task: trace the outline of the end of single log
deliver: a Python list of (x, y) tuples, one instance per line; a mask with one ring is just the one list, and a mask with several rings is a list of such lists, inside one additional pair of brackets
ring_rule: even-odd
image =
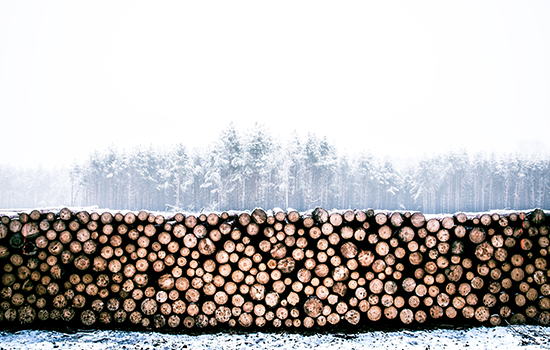
[(70, 209), (66, 208), (62, 208), (59, 214), (59, 218), (64, 221), (68, 221), (72, 218), (73, 214)]
[(314, 219), (318, 222), (318, 223), (323, 224), (327, 223), (329, 219), (329, 215), (327, 211), (324, 209), (320, 207), (316, 207), (318, 208), (315, 208), (312, 214)]
[(28, 222), (22, 227), (21, 232), (24, 237), (28, 239), (33, 238), (37, 236), (41, 233), (39, 226), (36, 222)]
[(267, 218), (267, 214), (264, 210), (260, 208), (257, 208), (253, 210), (251, 215), (252, 219), (255, 223), (259, 225), (263, 225), (266, 222)]
[(403, 217), (400, 212), (395, 212), (390, 215), (390, 221), (393, 226), (398, 228), (399, 226), (400, 228), (403, 223)]
[(375, 221), (377, 225), (381, 226), (386, 224), (388, 218), (386, 213), (382, 212), (380, 212), (375, 215)]
[(301, 218), (301, 217), (300, 213), (296, 210), (291, 208), (288, 208), (286, 212), (286, 217), (289, 222), (294, 223), (298, 222)]
[(323, 309), (323, 305), (321, 301), (316, 297), (311, 297), (305, 301), (304, 306), (304, 311), (308, 317), (316, 318), (321, 315)]
[(527, 216), (531, 222), (532, 222), (536, 225), (539, 225), (544, 223), (546, 218), (544, 211), (540, 209), (535, 209), (535, 210), (528, 214)]

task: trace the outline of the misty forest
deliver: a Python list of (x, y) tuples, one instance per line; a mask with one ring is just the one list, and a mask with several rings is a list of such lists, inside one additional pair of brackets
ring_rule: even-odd
[(232, 124), (218, 135), (217, 141), (202, 149), (189, 149), (179, 143), (173, 146), (141, 146), (130, 149), (120, 149), (113, 145), (103, 150), (97, 150), (66, 168), (50, 168), (45, 166), (22, 168), (9, 165), (0, 165), (0, 208), (32, 208), (48, 206), (92, 206), (122, 210), (179, 210), (192, 212), (252, 209), (256, 207), (271, 208), (292, 208), (303, 211), (318, 207), (345, 209), (349, 208), (421, 211), (425, 213), (445, 213), (483, 211), (498, 209), (527, 209), (536, 207), (550, 209), (550, 157), (523, 156), (516, 154), (499, 155), (479, 153), (471, 154), (464, 150), (455, 150), (398, 161), (366, 152), (355, 154), (340, 151), (326, 138), (311, 133), (303, 138), (295, 132), (285, 141), (278, 140), (265, 126), (257, 124), (247, 131), (240, 131)]

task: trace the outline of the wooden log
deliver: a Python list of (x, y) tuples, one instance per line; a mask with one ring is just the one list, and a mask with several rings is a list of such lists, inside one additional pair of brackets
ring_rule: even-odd
[(375, 221), (377, 225), (382, 226), (387, 223), (388, 218), (387, 214), (383, 212), (378, 212), (374, 217)]
[(412, 214), (411, 219), (411, 224), (416, 228), (418, 228), (423, 227), (426, 222), (426, 220), (423, 214), (419, 212), (416, 212)]
[(330, 214), (329, 219), (330, 224), (334, 227), (338, 227), (343, 224), (343, 219), (342, 215), (338, 212), (334, 212)]
[(539, 225), (545, 222), (546, 217), (544, 211), (540, 209), (535, 209), (535, 210), (528, 214), (528, 219), (536, 225)]
[(477, 245), (475, 250), (475, 254), (478, 259), (482, 261), (486, 261), (490, 260), (493, 256), (494, 252), (494, 249), (489, 242), (486, 241), (482, 243)]
[(435, 219), (430, 219), (426, 224), (426, 228), (428, 232), (435, 233), (440, 230), (440, 222), (439, 220), (434, 218)]
[(379, 321), (382, 316), (382, 310), (379, 306), (375, 305), (373, 306), (371, 306), (367, 312), (367, 316), (369, 320), (374, 321)]
[(390, 222), (392, 225), (393, 226), (398, 228), (399, 226), (400, 228), (403, 223), (403, 216), (398, 212), (393, 212), (390, 216)]
[(294, 223), (298, 222), (299, 221), (301, 217), (298, 211), (289, 208), (286, 212), (286, 217), (289, 222)]
[(343, 215), (342, 215), (345, 222), (348, 223), (353, 222), (355, 219), (356, 213), (352, 210), (346, 210)]
[(480, 227), (475, 227), (470, 231), (469, 236), (470, 241), (476, 244), (480, 244), (481, 243), (485, 240), (486, 234), (484, 229)]
[(329, 215), (327, 211), (324, 209), (320, 207), (316, 207), (312, 213), (313, 217), (317, 223), (323, 224), (326, 223), (329, 219)]
[(304, 312), (305, 312), (307, 316), (314, 318), (314, 319), (320, 316), (323, 308), (323, 305), (319, 299), (315, 297), (311, 297), (305, 301), (304, 306)]
[(251, 221), (251, 219), (250, 214), (249, 214), (246, 212), (242, 212), (238, 217), (239, 224), (243, 227), (246, 227)]

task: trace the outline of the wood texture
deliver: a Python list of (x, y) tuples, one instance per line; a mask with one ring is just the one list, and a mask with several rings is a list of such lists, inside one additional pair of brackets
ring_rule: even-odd
[(550, 321), (550, 274), (547, 261), (550, 250), (548, 214), (538, 209), (524, 213), (480, 213), (474, 216), (463, 214), (428, 219), (421, 213), (350, 210), (340, 211), (317, 208), (303, 215), (292, 209), (254, 210), (250, 212), (202, 213), (196, 216), (179, 213), (168, 216), (145, 212), (127, 213), (72, 211), (66, 208), (56, 212), (43, 213), (37, 210), (0, 219), (0, 261), (3, 266), (0, 294), (3, 322), (21, 326), (51, 322), (75, 322), (84, 327), (120, 327), (154, 329), (197, 329), (223, 327), (237, 327), (245, 329), (270, 328), (344, 329), (396, 322), (404, 325), (450, 323), (495, 326), (532, 320), (547, 326)]

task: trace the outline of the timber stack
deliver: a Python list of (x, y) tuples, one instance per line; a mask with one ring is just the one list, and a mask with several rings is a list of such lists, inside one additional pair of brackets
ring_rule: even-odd
[(368, 210), (327, 211), (321, 207), (305, 213), (281, 209), (187, 215), (177, 213), (166, 216), (146, 212), (72, 211), (65, 208), (59, 211), (34, 211), (2, 216), (0, 226), (0, 258), (2, 277), (0, 289), (0, 322), (7, 326), (39, 327), (46, 324), (69, 324), (74, 327), (168, 329), (312, 329), (355, 329), (392, 325), (399, 328), (417, 325), (464, 324), (495, 326), (531, 322), (550, 325), (549, 220), (544, 211), (458, 214), (430, 218), (418, 212), (387, 212)]

